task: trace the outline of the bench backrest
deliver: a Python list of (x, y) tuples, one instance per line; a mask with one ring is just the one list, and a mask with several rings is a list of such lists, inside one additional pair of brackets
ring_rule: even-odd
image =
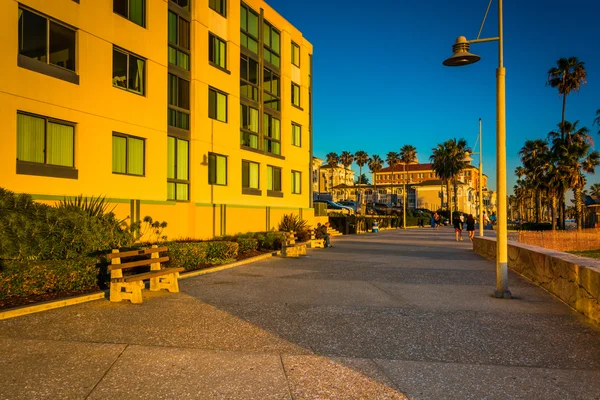
[[(107, 266), (109, 271), (132, 268), (142, 266), (148, 266), (152, 264), (170, 261), (168, 256), (160, 257), (159, 253), (168, 251), (168, 247), (161, 247), (153, 246), (152, 248), (122, 252), (117, 249), (113, 249), (111, 253), (107, 255), (107, 258), (111, 260), (111, 265)], [(123, 263), (121, 262), (123, 258), (128, 258), (138, 256), (145, 256), (150, 254), (150, 258)]]

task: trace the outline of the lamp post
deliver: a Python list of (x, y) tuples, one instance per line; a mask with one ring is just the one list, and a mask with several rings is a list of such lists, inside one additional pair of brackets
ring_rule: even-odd
[(496, 285), (495, 298), (511, 298), (511, 294), (508, 288), (507, 245), (507, 217), (506, 194), (506, 114), (505, 91), (505, 70), (503, 60), (503, 0), (497, 0), (498, 6), (498, 37), (478, 39), (468, 41), (463, 35), (457, 38), (452, 48), (454, 55), (442, 62), (446, 66), (461, 66), (471, 64), (480, 60), (479, 56), (469, 53), (470, 44), (483, 42), (498, 41), (498, 66), (496, 72), (497, 91), (496, 96), (496, 111), (497, 117), (496, 132), (497, 165), (496, 169), (497, 185), (497, 238), (496, 261)]

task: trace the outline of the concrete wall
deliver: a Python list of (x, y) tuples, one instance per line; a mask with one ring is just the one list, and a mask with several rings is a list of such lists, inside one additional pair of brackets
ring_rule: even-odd
[[(525, 277), (548, 291), (573, 308), (596, 322), (600, 322), (600, 261), (576, 256), (562, 252), (514, 242), (508, 242), (508, 260), (509, 268)], [(474, 237), (473, 248), (475, 252), (488, 258), (495, 259), (496, 253), (496, 238), (480, 237)]]

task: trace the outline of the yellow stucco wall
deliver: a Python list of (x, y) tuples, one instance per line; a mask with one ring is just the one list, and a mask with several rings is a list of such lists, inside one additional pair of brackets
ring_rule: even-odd
[[(141, 218), (148, 215), (169, 225), (165, 232), (170, 237), (193, 237), (206, 238), (221, 234), (265, 230), (267, 207), (271, 209), (270, 226), (276, 226), (281, 216), (276, 207), (291, 210), (308, 209), (312, 195), (308, 100), (309, 82), (309, 56), (314, 49), (299, 31), (262, 0), (249, 0), (244, 2), (260, 14), (281, 32), (281, 158), (240, 149), (240, 11), (239, 2), (228, 2), (227, 19), (208, 8), (208, 1), (192, 2), (191, 41), (191, 62), (190, 201), (186, 202), (167, 201), (167, 26), (168, 0), (146, 0), (146, 28), (141, 27), (114, 13), (110, 0), (82, 1), (80, 5), (70, 0), (1, 0), (0, 5), (0, 71), (0, 135), (3, 144), (0, 148), (0, 186), (18, 193), (31, 193), (35, 198), (49, 201), (61, 199), (65, 196), (104, 196), (115, 203), (117, 215), (122, 218), (130, 216), (131, 200), (140, 201), (139, 212)], [(75, 167), (78, 171), (78, 179), (16, 174), (16, 117), (18, 110), (75, 123)], [(76, 28), (76, 72), (80, 78), (78, 85), (18, 66), (18, 4)], [(145, 175), (141, 177), (112, 174), (112, 131), (145, 138)], [(112, 86), (112, 46), (117, 46), (146, 59), (145, 95), (139, 95)], [(260, 162), (260, 196), (242, 194), (241, 160)], [(227, 186), (217, 186), (208, 184), (208, 155), (210, 151), (228, 156)], [(226, 123), (208, 118), (208, 86), (228, 93), (228, 119)], [(227, 41), (227, 73), (210, 65), (208, 61), (208, 35), (209, 31)], [(267, 164), (282, 168), (282, 197), (267, 196)], [(302, 194), (291, 194), (291, 170), (302, 172)], [(291, 81), (301, 85), (301, 110), (291, 105)], [(302, 126), (301, 147), (290, 145), (292, 121)], [(301, 46), (301, 68), (291, 64), (291, 41)], [(305, 219), (313, 213), (304, 211)]]

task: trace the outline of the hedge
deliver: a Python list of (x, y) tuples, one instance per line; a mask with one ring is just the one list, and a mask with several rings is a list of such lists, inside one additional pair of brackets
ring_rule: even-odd
[(99, 290), (99, 280), (101, 268), (96, 258), (90, 257), (81, 257), (76, 259), (64, 260), (26, 261), (4, 260), (0, 266), (0, 299), (15, 296), (27, 296), (58, 292), (64, 293)]
[(168, 267), (182, 267), (186, 270), (192, 270), (197, 269), (207, 264), (211, 264), (215, 265), (222, 264), (233, 261), (237, 257), (239, 246), (237, 242), (215, 241), (207, 242), (168, 242), (163, 245), (170, 247), (168, 253), (169, 258)]

